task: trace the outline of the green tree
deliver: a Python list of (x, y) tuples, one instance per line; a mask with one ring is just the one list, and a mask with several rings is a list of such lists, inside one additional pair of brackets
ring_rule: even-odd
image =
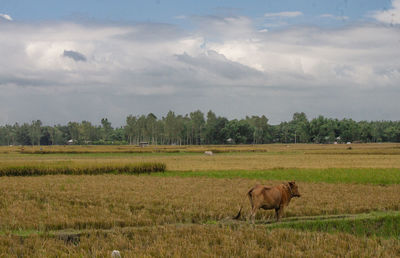
[(360, 123), (359, 121), (360, 135), (360, 140), (363, 142), (372, 142), (374, 141), (373, 136), (373, 129), (371, 123), (370, 123), (366, 121), (361, 121)]
[(68, 125), (67, 125), (70, 138), (69, 140), (72, 140), (75, 144), (79, 144), (80, 142), (80, 136), (79, 123), (75, 122), (69, 122)]
[(1, 144), (11, 145), (15, 145), (16, 143), (16, 134), (15, 127), (10, 125), (5, 125), (5, 126), (1, 128), (2, 141), (3, 143)]
[(318, 117), (311, 120), (310, 125), (310, 137), (313, 143), (323, 143), (334, 142), (339, 135), (338, 128), (338, 121), (336, 120), (328, 119), (322, 116), (318, 116)]
[(309, 142), (310, 138), (310, 125), (306, 115), (304, 112), (300, 112), (302, 113), (294, 113), (293, 116), (292, 120), (290, 123), (291, 130), (292, 132), (292, 136), (294, 133), (294, 142), (306, 143)]
[(126, 119), (126, 124), (124, 128), (125, 130), (125, 135), (127, 136), (129, 144), (131, 144), (131, 146), (134, 142), (136, 131), (136, 127), (137, 119), (135, 116), (131, 115), (129, 115)]
[(223, 130), (228, 122), (227, 118), (222, 117), (218, 117), (210, 110), (207, 114), (207, 119), (204, 130), (204, 142), (207, 144), (224, 144), (229, 137), (227, 133), (227, 130)]
[(79, 132), (80, 137), (79, 141), (82, 143), (88, 144), (98, 140), (100, 139), (99, 134), (100, 128), (97, 128), (94, 126), (88, 121), (82, 121), (80, 125), (79, 126)]
[(249, 123), (245, 120), (237, 120), (235, 119), (228, 122), (225, 128), (227, 135), (237, 144), (251, 144), (253, 141), (254, 130)]
[(118, 142), (119, 144), (127, 142), (124, 139), (125, 133), (125, 131), (123, 127), (118, 127), (120, 128), (114, 128), (111, 134), (110, 139), (113, 143)]
[(268, 124), (268, 120), (264, 115), (260, 117), (258, 116), (246, 117), (246, 121), (252, 126), (254, 132), (253, 139), (253, 143), (256, 144), (270, 143), (272, 139), (270, 125)]
[(111, 125), (111, 121), (110, 123), (107, 118), (103, 118), (101, 119), (102, 131), (102, 140), (107, 141), (109, 141), (112, 133), (113, 129)]
[(384, 137), (385, 141), (390, 142), (400, 142), (400, 127), (398, 124), (391, 122), (389, 122), (384, 131)]
[(344, 119), (340, 121), (339, 122), (339, 129), (340, 137), (342, 141), (347, 142), (358, 141), (360, 138), (360, 132), (358, 124), (353, 120), (351, 119)]
[(40, 145), (40, 140), (42, 136), (42, 122), (39, 120), (35, 120), (37, 121), (32, 121), (31, 128), (31, 135), (32, 145), (35, 145), (35, 142), (38, 145)]
[(203, 143), (204, 137), (203, 139), (203, 134), (205, 126), (205, 123), (204, 114), (199, 110), (195, 111), (190, 113), (190, 118), (192, 122), (192, 135), (194, 140), (194, 144), (198, 145)]
[(204, 140), (206, 144), (215, 144), (215, 131), (217, 119), (217, 117), (214, 112), (213, 113), (210, 109), (207, 114), (207, 118), (204, 130)]
[(157, 134), (156, 136), (157, 128), (156, 126), (157, 118), (153, 113), (149, 113), (146, 118), (145, 128), (146, 132), (147, 137), (148, 135), (149, 140), (152, 144), (156, 144), (157, 142)]
[(29, 124), (25, 123), (20, 126), (17, 122), (14, 127), (15, 127), (16, 138), (16, 142), (18, 142), (18, 144), (25, 145), (32, 145), (31, 134), (31, 129)]
[(168, 144), (176, 144), (177, 142), (177, 123), (175, 114), (173, 111), (169, 111), (167, 114), (167, 115), (164, 120), (165, 128), (165, 137)]
[(277, 128), (276, 132), (277, 137), (276, 138), (278, 142), (285, 143), (289, 143), (291, 140), (291, 135), (290, 124), (287, 122), (281, 122)]

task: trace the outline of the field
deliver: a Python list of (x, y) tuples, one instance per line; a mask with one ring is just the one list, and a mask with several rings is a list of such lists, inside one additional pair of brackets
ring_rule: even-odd
[[(158, 257), (163, 256), (186, 257), (258, 257), (276, 256), (295, 257), (335, 257), (339, 256), (364, 257), (400, 257), (400, 144), (304, 145), (274, 145), (214, 146), (151, 146), (143, 148), (127, 146), (0, 147), (0, 171), (27, 169), (34, 171), (56, 171), (49, 175), (13, 176), (0, 176), (0, 257), (109, 257), (114, 248), (120, 251), (123, 257)], [(303, 196), (292, 200), (281, 222), (274, 222), (273, 211), (259, 211), (254, 224), (248, 222), (249, 205), (245, 199), (244, 217), (239, 220), (232, 220), (243, 200), (247, 190), (257, 183), (272, 185), (295, 179)], [(140, 164), (166, 164), (166, 171), (140, 174), (132, 174), (121, 169)], [(103, 172), (94, 175), (55, 173), (59, 170), (89, 171), (103, 167), (110, 168), (113, 173)], [(204, 155), (204, 150), (213, 150), (213, 156)]]

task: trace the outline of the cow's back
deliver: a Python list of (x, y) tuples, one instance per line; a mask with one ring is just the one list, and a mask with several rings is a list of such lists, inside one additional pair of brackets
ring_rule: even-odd
[(281, 192), (279, 188), (277, 187), (269, 187), (262, 185), (256, 185), (255, 187), (250, 190), (252, 198), (253, 205), (258, 208), (268, 209), (272, 209), (277, 208), (280, 206), (281, 198)]

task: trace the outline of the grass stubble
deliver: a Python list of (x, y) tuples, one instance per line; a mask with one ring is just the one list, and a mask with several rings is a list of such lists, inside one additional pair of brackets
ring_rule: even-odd
[(89, 153), (91, 154), (53, 154), (49, 155), (31, 154), (0, 154), (0, 167), (23, 166), (66, 166), (79, 167), (105, 165), (109, 164), (128, 165), (134, 163), (153, 162), (160, 163), (164, 163), (169, 171), (233, 171), (240, 170), (251, 171), (277, 169), (316, 169), (341, 168), (348, 169), (352, 168), (375, 169), (373, 168), (387, 169), (391, 168), (396, 169), (400, 168), (400, 155), (356, 155), (334, 154), (312, 154), (296, 153), (292, 154), (266, 153), (225, 153), (208, 156), (198, 153), (181, 153), (163, 154), (157, 153), (135, 154), (126, 153), (120, 154)]
[(342, 233), (332, 234), (321, 232), (298, 231), (291, 229), (278, 229), (270, 230), (264, 227), (254, 226), (231, 227), (216, 225), (191, 225), (179, 227), (172, 225), (167, 225), (149, 228), (141, 228), (129, 230), (116, 230), (108, 233), (94, 232), (80, 236), (79, 242), (65, 242), (65, 240), (38, 235), (26, 238), (16, 236), (0, 237), (0, 241), (3, 253), (7, 252), (7, 257), (109, 257), (113, 249), (121, 250), (123, 257), (267, 257), (357, 257), (397, 257), (400, 252), (398, 240), (392, 239), (364, 238), (357, 237), (351, 234)]
[[(31, 148), (31, 152), (23, 154), (18, 150), (22, 147), (0, 147), (0, 166), (33, 166), (37, 165), (56, 166), (94, 166), (98, 164), (118, 164), (122, 165), (141, 162), (160, 162), (166, 164), (169, 171), (197, 171), (266, 170), (280, 168), (316, 169), (337, 168), (396, 168), (400, 168), (400, 144), (352, 144), (351, 147), (342, 144), (334, 145), (299, 144), (294, 145), (272, 144), (270, 145), (242, 145), (224, 146), (157, 146), (142, 148), (127, 146), (75, 146), (25, 147), (25, 152)], [(217, 155), (207, 156), (203, 154), (205, 150), (214, 150)], [(40, 148), (47, 150), (52, 154), (40, 154)], [(129, 152), (132, 148), (141, 152)]]
[[(286, 228), (269, 228), (261, 223), (252, 225), (245, 221), (230, 224), (230, 218), (237, 212), (238, 206), (249, 187), (257, 183), (275, 184), (279, 181), (260, 181), (252, 179), (231, 179), (193, 178), (115, 175), (77, 176), (58, 175), (38, 177), (5, 177), (1, 179), (0, 194), (2, 198), (0, 203), (1, 253), (10, 253), (16, 256), (27, 254), (42, 256), (35, 248), (42, 243), (46, 251), (55, 256), (62, 255), (102, 257), (113, 249), (118, 248), (130, 256), (254, 256), (267, 253), (282, 256), (320, 256), (325, 251), (327, 256), (332, 256), (352, 254), (356, 256), (375, 255), (383, 256), (400, 255), (398, 238), (389, 239), (358, 237), (344, 233), (328, 234), (320, 230), (307, 231), (307, 226), (300, 231)], [(400, 185), (384, 185), (310, 183), (300, 182), (302, 197), (292, 201), (285, 214), (288, 220), (306, 216), (354, 214), (382, 211), (399, 210)], [(90, 232), (80, 235), (78, 244), (65, 243), (65, 239), (49, 236), (51, 231)], [(255, 219), (261, 222), (270, 222), (274, 219), (272, 211), (260, 211)], [(249, 213), (249, 200), (245, 199), (245, 214)], [(21, 236), (24, 232), (40, 232), (25, 236)], [(351, 242), (342, 241), (350, 238)], [(281, 247), (282, 243), (289, 247)], [(342, 244), (334, 245), (335, 241)], [(329, 245), (324, 247), (322, 243)], [(224, 221), (229, 223), (218, 223)]]
[(262, 153), (295, 153), (324, 154), (365, 154), (400, 155), (400, 143), (369, 143), (367, 144), (303, 144), (268, 144), (246, 145), (150, 145), (145, 148), (133, 145), (73, 145), (27, 146), (0, 146), (0, 153), (13, 154), (11, 153), (34, 154), (76, 154), (99, 153), (137, 153), (141, 154), (146, 153), (201, 153), (212, 150), (215, 153), (239, 153), (243, 152)]
[[(1, 182), (0, 193), (2, 197), (0, 204), (0, 228), (4, 230), (30, 229), (41, 230), (52, 230), (68, 228), (79, 229), (107, 229), (117, 226), (147, 226), (182, 223), (203, 223), (210, 220), (219, 220), (232, 217), (238, 210), (238, 205), (245, 199), (244, 203), (247, 210), (249, 205), (245, 194), (249, 188), (257, 183), (272, 185), (281, 182), (275, 181), (262, 181), (246, 179), (175, 178), (144, 176), (115, 175), (99, 175), (97, 176), (55, 176), (33, 177), (10, 177), (2, 178)], [(363, 213), (372, 211), (399, 210), (400, 184), (383, 186), (375, 185), (311, 183), (299, 182), (302, 197), (294, 199), (286, 211), (286, 217), (347, 214)], [(274, 212), (258, 212), (257, 220), (269, 220)]]
[[(352, 145), (352, 149), (331, 145), (281, 145), (214, 147), (217, 155), (207, 156), (199, 154), (208, 147), (191, 147), (180, 149), (173, 147), (147, 153), (135, 153), (127, 147), (72, 147), (67, 151), (61, 147), (52, 154), (39, 154), (35, 148), (29, 153), (20, 154), (19, 147), (0, 148), (0, 167), (5, 168), (12, 166), (45, 166), (100, 167), (106, 164), (122, 166), (139, 162), (164, 162), (169, 171), (155, 176), (139, 175), (56, 175), (36, 177), (0, 177), (0, 257), (108, 257), (113, 249), (121, 250), (123, 257), (149, 257), (153, 256), (198, 257), (232, 256), (249, 257), (262, 256), (309, 257), (335, 257), (339, 256), (388, 257), (400, 256), (399, 214), (400, 202), (400, 185), (396, 178), (400, 164), (398, 144)], [(298, 182), (303, 197), (293, 200), (286, 210), (283, 222), (274, 224), (272, 211), (258, 212), (256, 225), (245, 220), (235, 221), (230, 219), (236, 212), (247, 190), (257, 183), (272, 185), (294, 177)], [(245, 215), (249, 213), (249, 203), (245, 198)]]

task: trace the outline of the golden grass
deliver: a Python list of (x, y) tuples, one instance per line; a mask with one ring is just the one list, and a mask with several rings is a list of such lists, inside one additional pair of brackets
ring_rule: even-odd
[(0, 155), (0, 166), (33, 165), (43, 165), (56, 166), (60, 165), (77, 166), (91, 166), (119, 164), (124, 165), (141, 162), (158, 162), (165, 163), (169, 171), (176, 171), (239, 170), (263, 170), (275, 168), (400, 168), (400, 157), (397, 155), (352, 155), (330, 154), (285, 154), (281, 155), (277, 154), (257, 153), (235, 153), (233, 154), (217, 154), (212, 156), (208, 156), (201, 154), (172, 154), (164, 155), (142, 154), (140, 155), (136, 154), (112, 155), (108, 154), (100, 155), (71, 155), (67, 154), (41, 155), (26, 155), (16, 154)]
[[(240, 179), (178, 178), (165, 178), (146, 176), (107, 175), (97, 176), (70, 176), (12, 177), (1, 178), (0, 183), (0, 230), (32, 229), (45, 230), (71, 228), (80, 229), (91, 228), (95, 229), (130, 226), (140, 226), (159, 225), (173, 223), (201, 223), (209, 221), (230, 218), (238, 211), (239, 204), (245, 196), (246, 191), (258, 182), (254, 180)], [(400, 185), (380, 186), (344, 184), (308, 183), (299, 183), (300, 191), (303, 197), (293, 200), (286, 211), (286, 217), (367, 212), (377, 210), (400, 210)], [(264, 221), (272, 219), (273, 213), (269, 211), (260, 211), (256, 218)], [(249, 206), (246, 198), (244, 214), (248, 214)], [(273, 184), (280, 182), (261, 182)]]
[[(43, 149), (55, 152), (55, 154), (19, 154), (20, 147), (0, 147), (0, 167), (15, 166), (34, 166), (38, 165), (55, 166), (112, 166), (113, 164), (124, 165), (141, 162), (161, 162), (166, 164), (168, 170), (175, 171), (237, 170), (264, 170), (274, 168), (400, 168), (400, 144), (352, 144), (352, 149), (348, 150), (346, 145), (291, 144), (293, 145), (272, 144), (266, 145), (204, 146), (154, 146), (143, 148), (128, 146), (44, 146)], [(208, 156), (203, 154), (205, 150), (218, 150), (214, 156)], [(123, 153), (132, 149), (142, 150), (150, 153)], [(37, 151), (41, 149), (36, 147), (24, 147), (26, 152), (28, 148)], [(60, 149), (69, 152), (78, 154), (61, 153)], [(163, 149), (170, 153), (162, 153)], [(87, 152), (79, 154), (80, 151)], [(113, 153), (118, 151), (122, 153)]]
[(211, 150), (216, 153), (237, 152), (255, 152), (290, 153), (298, 152), (330, 154), (393, 154), (400, 155), (400, 143), (370, 143), (368, 144), (353, 144), (349, 145), (345, 144), (273, 144), (247, 145), (160, 145), (152, 145), (145, 147), (140, 147), (132, 145), (121, 145), (117, 146), (111, 145), (75, 145), (33, 146), (0, 146), (0, 153), (35, 153), (39, 154), (60, 153), (179, 153), (185, 152), (188, 153), (201, 153), (207, 150)]
[(171, 226), (156, 227), (125, 230), (116, 230), (105, 233), (93, 232), (77, 238), (75, 243), (66, 243), (65, 240), (52, 237), (40, 236), (35, 236), (27, 238), (12, 236), (0, 236), (0, 256), (15, 257), (110, 257), (112, 250), (116, 249), (121, 252), (122, 257), (267, 257), (396, 257), (400, 256), (400, 246), (397, 240), (388, 240), (359, 238), (352, 235), (342, 233), (338, 234), (333, 234), (309, 232), (300, 232), (288, 229), (277, 229), (269, 231), (263, 226), (243, 227), (221, 227), (217, 225), (201, 225)]
[[(189, 178), (117, 175), (75, 176), (56, 175), (39, 177), (0, 177), (0, 257), (108, 257), (113, 249), (119, 249), (124, 257), (160, 257), (164, 256), (187, 257), (233, 256), (246, 257), (268, 256), (303, 257), (333, 257), (342, 256), (365, 257), (400, 257), (400, 239), (384, 240), (378, 237), (371, 239), (340, 233), (303, 232), (286, 229), (268, 229), (263, 223), (273, 220), (273, 211), (260, 211), (256, 218), (260, 224), (253, 225), (242, 221), (232, 224), (230, 218), (237, 213), (239, 204), (245, 197), (245, 217), (249, 212), (249, 205), (245, 195), (246, 191), (257, 183), (273, 185), (281, 182), (244, 179)], [(147, 153), (135, 153), (130, 146), (46, 146), (41, 149), (51, 149), (57, 154), (20, 154), (20, 147), (0, 147), (0, 167), (29, 165), (55, 167), (59, 166), (86, 167), (122, 166), (139, 162), (163, 162), (170, 171), (198, 171), (257, 170), (280, 168), (400, 168), (400, 144), (352, 144), (349, 150), (347, 145), (273, 145), (216, 146), (155, 146), (144, 148)], [(355, 214), (374, 211), (391, 211), (400, 209), (400, 184), (383, 185), (309, 183), (298, 182), (302, 197), (291, 201), (283, 219), (295, 219), (305, 216)], [(65, 242), (65, 238), (54, 236), (50, 230), (65, 231), (85, 230), (76, 242)], [(218, 154), (211, 156), (201, 154), (206, 150), (212, 150)], [(41, 235), (31, 234), (35, 229), (45, 234)], [(32, 152), (40, 151), (40, 147), (33, 147)], [(62, 153), (64, 147), (67, 151)]]
[(54, 166), (113, 166), (113, 164), (126, 165), (134, 163), (149, 162), (160, 162), (166, 164), (169, 171), (204, 171), (211, 170), (215, 171), (224, 170), (264, 170), (276, 168), (315, 168), (319, 169), (328, 168), (400, 168), (400, 157), (396, 155), (329, 155), (325, 154), (319, 155), (298, 154), (290, 155), (273, 155), (256, 153), (252, 154), (240, 154), (223, 154), (208, 156), (199, 154), (185, 155), (176, 155), (172, 154), (166, 155), (108, 155), (94, 156), (49, 155), (29, 156), (19, 155), (15, 156), (7, 155), (0, 155), (0, 166), (35, 166), (39, 165)]

